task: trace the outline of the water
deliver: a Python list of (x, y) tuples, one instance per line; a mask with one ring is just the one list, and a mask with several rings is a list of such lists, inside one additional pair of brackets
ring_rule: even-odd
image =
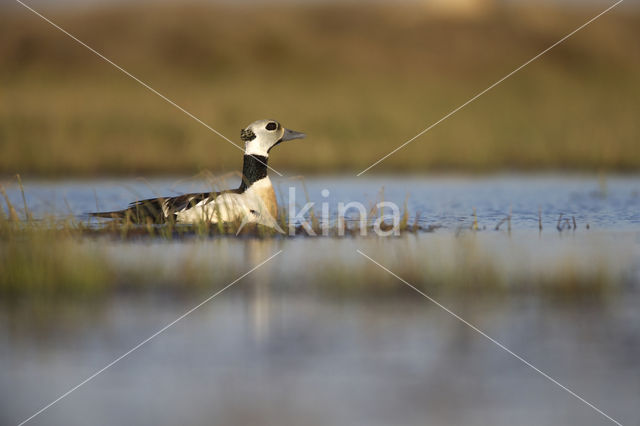
[[(311, 201), (328, 201), (334, 213), (338, 201), (376, 202), (384, 185), (384, 199), (403, 204), (407, 194), (410, 214), (421, 212), (424, 223), (444, 226), (434, 232), (393, 239), (361, 238), (333, 239), (296, 238), (267, 240), (215, 238), (198, 241), (115, 241), (94, 238), (83, 243), (87, 250), (100, 249), (100, 253), (124, 268), (144, 268), (155, 263), (178, 282), (175, 288), (117, 294), (92, 302), (69, 299), (2, 303), (0, 310), (0, 424), (14, 426), (172, 321), (278, 250), (281, 254), (28, 423), (35, 425), (177, 425), (300, 425), (556, 425), (561, 424), (604, 425), (613, 423), (441, 308), (356, 253), (360, 249), (428, 293), (434, 300), (480, 329), (624, 425), (640, 424), (640, 309), (640, 176), (610, 177), (501, 175), (488, 177), (307, 178), (305, 182)], [(204, 182), (191, 180), (157, 179), (146, 182), (131, 180), (60, 181), (25, 181), (26, 200), (36, 216), (73, 214), (79, 217), (96, 209), (118, 209), (137, 198), (211, 189)], [(547, 292), (523, 292), (520, 284), (528, 278), (569, 272), (580, 283), (602, 267), (621, 284), (599, 296), (553, 298)], [(415, 272), (427, 263), (434, 276), (454, 276), (473, 262), (498, 266), (495, 277), (512, 286), (496, 292), (490, 282), (476, 290), (435, 291), (428, 280), (417, 282)], [(197, 292), (179, 290), (188, 280), (183, 271), (186, 264), (209, 269), (214, 277)], [(560, 233), (554, 228), (559, 214), (575, 218), (579, 229)], [(492, 229), (512, 209), (512, 234)], [(483, 233), (458, 232), (471, 224), (474, 207)], [(16, 207), (23, 205), (17, 186), (5, 184)], [(300, 181), (279, 181), (285, 203), (288, 195), (285, 186), (293, 182), (303, 195)], [(340, 279), (357, 283), (354, 291), (341, 292)], [(538, 208), (542, 210), (544, 232), (538, 233)]]
[[(587, 224), (593, 229), (618, 230), (640, 230), (640, 175), (600, 177), (595, 176), (539, 175), (496, 175), (492, 176), (448, 177), (424, 176), (359, 178), (339, 176), (305, 178), (305, 183), (309, 197), (319, 215), (323, 201), (329, 204), (331, 215), (335, 217), (339, 202), (359, 201), (370, 207), (383, 199), (397, 204), (402, 208), (406, 199), (411, 218), (418, 214), (423, 223), (442, 226), (449, 229), (469, 226), (472, 222), (474, 208), (480, 225), (491, 229), (511, 211), (513, 229), (538, 230), (538, 211), (542, 214), (543, 228), (555, 228), (560, 214), (567, 218), (575, 217), (578, 226), (583, 229)], [(187, 192), (209, 191), (216, 188), (201, 179), (165, 179), (144, 180), (125, 179), (113, 180), (106, 179), (83, 181), (26, 181), (25, 186), (27, 202), (36, 215), (55, 213), (62, 216), (72, 213), (81, 217), (88, 212), (98, 210), (115, 210), (125, 208), (129, 202), (150, 197), (178, 195)], [(288, 205), (290, 187), (295, 187), (296, 203), (301, 207), (307, 201), (300, 179), (273, 179), (282, 204)], [(9, 196), (15, 206), (22, 206), (21, 196), (16, 184), (6, 183)], [(238, 178), (229, 178), (227, 187), (237, 187)], [(329, 197), (322, 197), (322, 189), (329, 189)]]
[[(422, 297), (399, 300), (340, 300), (274, 291), (264, 281), (249, 279), (179, 323), (32, 421), (33, 425), (103, 425), (124, 424), (147, 425), (201, 424), (322, 425), (425, 425), (556, 425), (561, 424), (608, 425), (603, 417)], [(553, 304), (530, 299), (484, 300), (445, 297), (440, 301), (627, 426), (638, 423), (640, 327), (639, 298), (580, 304)], [(1, 314), (0, 424), (16, 424), (193, 306), (197, 300), (142, 300), (124, 296), (101, 306), (58, 306), (44, 318), (34, 318), (19, 308)]]

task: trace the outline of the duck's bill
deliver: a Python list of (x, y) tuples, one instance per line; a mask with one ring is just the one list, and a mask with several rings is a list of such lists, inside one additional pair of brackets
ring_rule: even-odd
[(281, 138), (280, 142), (287, 141), (297, 139), (301, 139), (307, 136), (303, 133), (295, 131), (288, 129), (285, 128), (283, 137)]

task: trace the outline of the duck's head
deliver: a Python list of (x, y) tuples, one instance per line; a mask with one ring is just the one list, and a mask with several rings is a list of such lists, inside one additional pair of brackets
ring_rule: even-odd
[(282, 142), (290, 140), (304, 138), (305, 134), (284, 128), (280, 123), (274, 120), (259, 120), (252, 123), (244, 129), (241, 130), (241, 138), (245, 143), (245, 155), (257, 155), (267, 157), (271, 149)]

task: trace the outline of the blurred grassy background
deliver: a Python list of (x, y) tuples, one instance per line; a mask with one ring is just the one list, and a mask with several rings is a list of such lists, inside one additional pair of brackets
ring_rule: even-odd
[[(308, 139), (280, 146), (270, 164), (285, 172), (358, 172), (604, 9), (598, 5), (560, 9), (547, 6), (497, 6), (459, 15), (439, 12), (419, 4), (398, 5), (279, 4), (245, 5), (109, 5), (66, 7), (37, 6), (48, 17), (239, 144), (239, 129), (253, 120), (266, 117), (279, 119), (284, 125), (308, 133)], [(0, 16), (0, 174), (62, 175), (171, 174), (237, 170), (241, 165), (239, 151), (19, 5), (6, 3)], [(551, 169), (628, 171), (640, 169), (640, 11), (622, 5), (378, 166), (374, 172), (532, 170)]]

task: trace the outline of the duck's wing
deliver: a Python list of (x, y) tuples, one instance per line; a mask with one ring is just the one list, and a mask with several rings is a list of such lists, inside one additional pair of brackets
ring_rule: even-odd
[(177, 212), (183, 211), (200, 203), (204, 203), (211, 202), (222, 193), (235, 192), (238, 190), (229, 190), (231, 191), (191, 193), (173, 197), (162, 197), (140, 200), (131, 203), (128, 208), (120, 211), (90, 213), (91, 216), (107, 218), (127, 220), (134, 223), (152, 223), (159, 224), (174, 220)]

